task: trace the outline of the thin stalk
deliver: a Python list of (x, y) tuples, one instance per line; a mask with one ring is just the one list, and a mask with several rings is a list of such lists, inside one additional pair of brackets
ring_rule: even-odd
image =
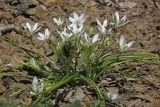
[(4, 73), (2, 73), (4, 72), (0, 73), (0, 76), (9, 76), (14, 77), (12, 76), (18, 77), (22, 77), (33, 78), (33, 76), (31, 76), (19, 74), (16, 73), (16, 74), (8, 72)]
[(86, 82), (92, 86), (95, 90), (97, 90), (100, 97), (100, 99), (104, 99), (104, 98), (101, 91), (97, 85), (94, 83), (96, 82), (94, 82), (90, 79), (87, 78), (82, 75), (80, 75), (80, 79)]
[(33, 38), (33, 34), (31, 32), (29, 38), (32, 45), (34, 45)]
[(28, 89), (29, 88), (23, 88), (19, 90), (18, 91), (13, 93), (14, 94), (12, 94), (8, 96), (11, 97), (15, 96)]
[(75, 61), (76, 59), (74, 67), (74, 71), (77, 71), (78, 60), (80, 53), (79, 51), (76, 55)]

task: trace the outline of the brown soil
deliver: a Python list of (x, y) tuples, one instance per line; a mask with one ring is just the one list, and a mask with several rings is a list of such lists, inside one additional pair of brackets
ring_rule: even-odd
[[(27, 39), (26, 34), (21, 25), (26, 22), (38, 22), (44, 27), (48, 27), (54, 34), (55, 30), (52, 18), (60, 16), (65, 19), (75, 11), (80, 13), (84, 13), (89, 16), (86, 25), (95, 26), (96, 21), (94, 20), (97, 18), (103, 19), (107, 18), (111, 22), (111, 14), (117, 10), (122, 15), (127, 15), (128, 21), (130, 21), (123, 30), (125, 35), (128, 37), (128, 40), (133, 40), (137, 42), (133, 46), (138, 49), (143, 49), (147, 51), (156, 55), (160, 55), (160, 11), (158, 7), (158, 0), (0, 0), (0, 33), (4, 36), (16, 41), (21, 44), (28, 49), (32, 49), (32, 47)], [(121, 105), (127, 107), (159, 107), (160, 103), (160, 68), (155, 65), (149, 65), (145, 63), (137, 64), (139, 63), (133, 63), (131, 64), (127, 64), (122, 70), (126, 73), (122, 73), (122, 75), (110, 74), (114, 77), (116, 84), (107, 82), (105, 80), (109, 81), (110, 77), (107, 75), (102, 77), (100, 84), (104, 86), (108, 90), (118, 90), (122, 97), (121, 101)], [(0, 65), (11, 63), (17, 63), (20, 61), (26, 61), (28, 57), (24, 52), (8, 44), (1, 40), (0, 43)], [(58, 102), (60, 107), (66, 107), (66, 103), (67, 104), (74, 101), (75, 95), (71, 92), (84, 94), (84, 95), (81, 101), (83, 107), (85, 107), (86, 102), (95, 99), (94, 95), (91, 90), (84, 86), (78, 87), (78, 86), (60, 90), (59, 93), (63, 93), (60, 91), (69, 91), (63, 100)], [(0, 94), (5, 95), (9, 92), (20, 89), (22, 87), (26, 87), (31, 85), (31, 79), (19, 77), (4, 77), (0, 79)], [(13, 95), (12, 97), (23, 103), (31, 103), (31, 97), (28, 93), (24, 93), (16, 97)], [(25, 71), (5, 68), (0, 71), (11, 71), (17, 73), (28, 73)], [(37, 48), (43, 52), (46, 50), (44, 50), (45, 44), (41, 43), (35, 39), (38, 44)], [(4, 26), (8, 26), (14, 24), (14, 26), (10, 29), (1, 30)], [(53, 102), (58, 101), (55, 97)], [(54, 97), (59, 95), (57, 93)]]

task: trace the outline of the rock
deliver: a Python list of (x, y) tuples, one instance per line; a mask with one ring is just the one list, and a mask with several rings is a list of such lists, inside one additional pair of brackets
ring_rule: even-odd
[(35, 5), (35, 6), (39, 5), (39, 2), (36, 0), (28, 0), (28, 5), (30, 6), (31, 5)]
[(22, 83), (14, 83), (10, 85), (10, 88), (19, 89), (21, 89), (23, 87), (24, 88), (28, 86)]
[(28, 92), (24, 92), (17, 97), (20, 99), (25, 99), (29, 97), (30, 93)]
[(78, 100), (82, 101), (81, 100), (85, 97), (84, 91), (80, 88), (78, 88), (75, 93), (74, 95), (75, 101)]
[(41, 3), (45, 3), (47, 1), (45, 0), (37, 0)]
[(4, 80), (3, 78), (3, 85), (8, 88), (9, 87), (11, 87), (9, 86), (15, 83), (15, 81), (14, 80), (8, 77), (7, 76)]
[(132, 2), (120, 2), (119, 5), (121, 8), (134, 8), (137, 4), (138, 3)]
[(31, 8), (27, 10), (27, 14), (38, 17), (39, 18), (46, 18), (47, 14), (46, 7), (42, 5), (39, 5), (33, 8)]
[(3, 82), (0, 78), (0, 94), (4, 93), (6, 89), (3, 85)]
[(3, 9), (5, 7), (5, 3), (2, 1), (0, 1), (0, 5), (1, 3), (0, 8), (1, 9)]
[[(72, 91), (70, 92), (69, 93), (66, 97), (67, 98), (66, 101), (69, 101), (71, 103), (77, 101), (82, 101), (82, 99), (87, 95), (85, 95), (83, 90), (80, 88), (75, 89), (77, 90), (73, 90), (73, 92)], [(72, 93), (74, 92), (74, 94)]]
[(47, 15), (47, 10), (45, 6), (44, 5), (40, 5), (36, 7), (36, 11), (35, 16), (41, 19), (46, 19)]
[(69, 92), (64, 99), (64, 101), (67, 101), (71, 99), (71, 95), (72, 96), (74, 91), (73, 90)]
[(35, 15), (36, 11), (36, 8), (31, 8), (27, 10), (27, 14), (31, 15)]
[(91, 95), (87, 95), (86, 97), (85, 95), (84, 101), (87, 105), (88, 104), (92, 101), (93, 101), (93, 97)]

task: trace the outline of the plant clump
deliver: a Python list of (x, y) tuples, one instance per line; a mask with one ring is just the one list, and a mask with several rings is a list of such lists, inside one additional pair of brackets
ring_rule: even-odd
[[(53, 36), (50, 30), (47, 27), (44, 32), (39, 32), (40, 28), (37, 23), (32, 27), (28, 22), (23, 25), (25, 29), (29, 31), (30, 35), (29, 37), (32, 43), (33, 43), (32, 37), (38, 33), (37, 39), (41, 40), (41, 42), (46, 42), (52, 51), (52, 56), (48, 56), (44, 54), (40, 53), (35, 50), (34, 52), (24, 48), (18, 45), (11, 40), (5, 39), (4, 40), (13, 45), (27, 52), (31, 57), (29, 61), (15, 65), (17, 64), (8, 64), (5, 66), (16, 67), (29, 68), (37, 72), (40, 77), (34, 75), (32, 84), (31, 93), (36, 96), (35, 104), (39, 101), (43, 101), (47, 100), (48, 96), (51, 97), (52, 93), (59, 88), (71, 83), (75, 85), (77, 81), (90, 86), (96, 90), (99, 99), (106, 100), (110, 100), (115, 99), (118, 95), (111, 95), (111, 94), (101, 90), (101, 89), (97, 84), (99, 77), (113, 69), (120, 64), (131, 62), (140, 61), (146, 61), (151, 62), (158, 61), (157, 57), (143, 51), (139, 51), (132, 48), (133, 40), (127, 43), (124, 35), (116, 35), (116, 34), (120, 28), (127, 24), (126, 16), (120, 18), (119, 13), (115, 12), (112, 17), (113, 18), (111, 25), (106, 18), (102, 23), (98, 18), (96, 19), (98, 31), (97, 33), (92, 27), (86, 30), (84, 26), (87, 18), (84, 14), (78, 14), (74, 12), (73, 17), (69, 17), (69, 25), (64, 27), (64, 21), (60, 18), (53, 18), (56, 27), (57, 35), (59, 36)], [(42, 63), (41, 60), (42, 59), (46, 60), (49, 63)], [(55, 57), (55, 60), (52, 60), (51, 57)]]

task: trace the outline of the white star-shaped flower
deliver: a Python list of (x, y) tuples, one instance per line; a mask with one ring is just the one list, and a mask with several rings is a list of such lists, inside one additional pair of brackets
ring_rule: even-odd
[(45, 31), (45, 33), (38, 33), (39, 35), (38, 39), (41, 40), (45, 40), (49, 39), (49, 38), (51, 34), (48, 28), (46, 28)]

